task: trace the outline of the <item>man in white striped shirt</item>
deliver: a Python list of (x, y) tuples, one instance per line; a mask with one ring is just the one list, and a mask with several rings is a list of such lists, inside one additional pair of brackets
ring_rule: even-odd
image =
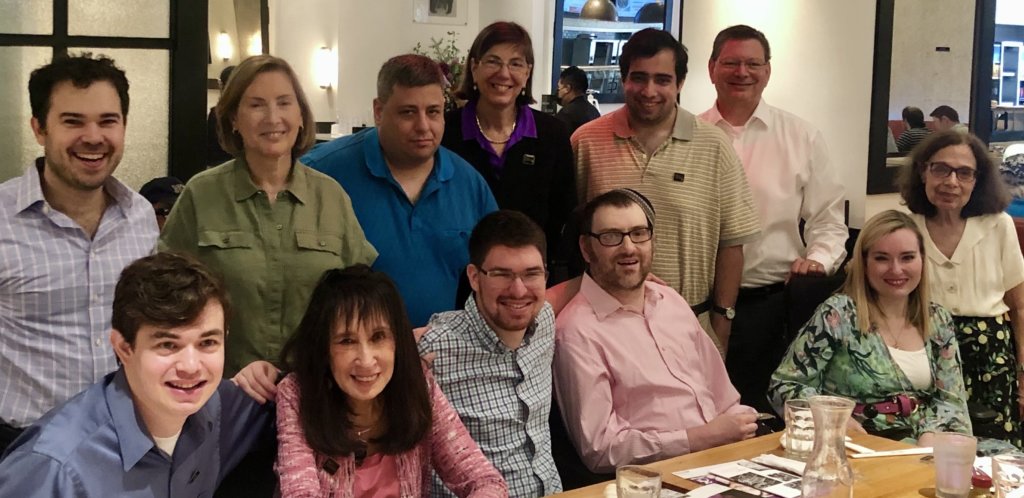
[(111, 176), (122, 158), (128, 105), (128, 84), (125, 74), (111, 59), (86, 55), (60, 57), (33, 72), (29, 84), (33, 132), (45, 155), (28, 167), (23, 175), (0, 184), (0, 451), (43, 414), (117, 368), (108, 340), (113, 289), (123, 267), (153, 251), (158, 233), (150, 203)]

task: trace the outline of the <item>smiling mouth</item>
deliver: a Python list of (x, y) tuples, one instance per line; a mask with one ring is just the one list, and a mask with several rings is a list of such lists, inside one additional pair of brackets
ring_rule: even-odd
[(503, 306), (507, 307), (515, 311), (521, 311), (529, 309), (533, 302), (531, 301), (517, 302), (513, 302), (505, 300), (502, 300), (498, 302)]
[(894, 287), (900, 287), (906, 284), (910, 280), (906, 278), (902, 278), (900, 279), (883, 279), (887, 284)]
[(167, 382), (164, 384), (173, 389), (186, 392), (193, 392), (201, 388), (206, 385), (207, 381), (199, 381), (192, 383), (183, 383)]
[(379, 378), (380, 374), (375, 374), (367, 376), (352, 375), (351, 377), (358, 382), (363, 383), (371, 383), (375, 381)]
[(512, 85), (508, 85), (495, 83), (491, 83), (491, 87), (497, 90), (502, 92), (511, 90), (513, 87)]
[(274, 132), (269, 132), (262, 134), (265, 137), (272, 139), (278, 139), (283, 137), (286, 133), (283, 131), (276, 131)]
[(87, 163), (95, 163), (100, 161), (106, 157), (106, 153), (96, 153), (76, 152), (72, 152), (72, 156), (80, 161)]

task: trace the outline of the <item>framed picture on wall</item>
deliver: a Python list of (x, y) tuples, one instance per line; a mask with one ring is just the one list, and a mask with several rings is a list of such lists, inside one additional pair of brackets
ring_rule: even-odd
[(468, 10), (467, 0), (413, 0), (414, 4), (414, 22), (447, 25), (467, 25)]

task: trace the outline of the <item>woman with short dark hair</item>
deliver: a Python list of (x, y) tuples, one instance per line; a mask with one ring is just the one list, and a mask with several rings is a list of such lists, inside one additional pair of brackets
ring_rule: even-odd
[(505, 497), (508, 492), (504, 480), (479, 449), (433, 379), (422, 367), (411, 326), (395, 284), (385, 275), (360, 264), (346, 269), (326, 271), (314, 290), (302, 321), (282, 352), (282, 362), (291, 373), (279, 384), (277, 393), (278, 455), (277, 468), (282, 496), (393, 496), (414, 497), (428, 495), (431, 469), (459, 497)]
[(1021, 447), (1020, 419), (1024, 404), (1019, 395), (1024, 337), (1024, 263), (1013, 221), (1004, 211), (1009, 203), (1008, 191), (984, 144), (973, 135), (953, 130), (934, 133), (913, 151), (899, 181), (902, 197), (924, 235), (932, 300), (948, 308), (952, 314), (963, 359), (963, 374), (968, 395), (972, 401), (995, 409), (999, 414), (996, 421), (1002, 432), (1002, 438)]

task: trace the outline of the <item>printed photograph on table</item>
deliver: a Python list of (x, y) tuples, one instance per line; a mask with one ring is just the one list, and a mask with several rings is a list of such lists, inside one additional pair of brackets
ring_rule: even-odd
[(448, 25), (467, 25), (467, 0), (412, 0), (414, 4), (414, 21), (420, 23)]

